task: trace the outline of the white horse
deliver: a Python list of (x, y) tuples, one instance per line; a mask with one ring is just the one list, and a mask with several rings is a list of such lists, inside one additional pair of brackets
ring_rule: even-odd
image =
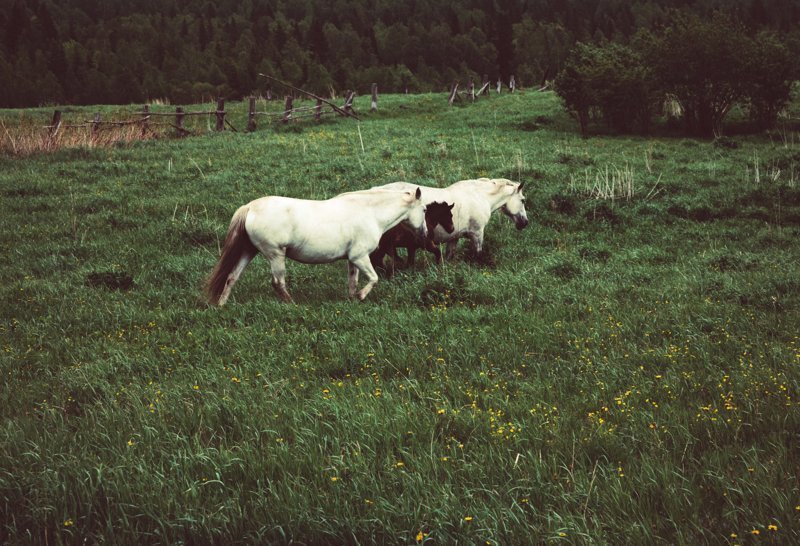
[(446, 256), (449, 260), (454, 256), (458, 239), (464, 237), (471, 240), (476, 254), (482, 252), (485, 227), (488, 223), (492, 212), (498, 209), (514, 220), (517, 230), (523, 229), (529, 224), (525, 208), (525, 198), (522, 192), (524, 183), (518, 183), (505, 179), (495, 179), (482, 178), (478, 179), (459, 181), (445, 188), (439, 188), (415, 185), (407, 182), (397, 182), (378, 187), (375, 189), (400, 190), (407, 191), (412, 188), (422, 187), (425, 203), (440, 201), (455, 204), (452, 213), (455, 230), (450, 234), (438, 225), (433, 233), (433, 239), (436, 244), (446, 242)]
[[(222, 305), (226, 302), (234, 285), (247, 265), (260, 251), (269, 261), (272, 273), (272, 285), (279, 297), (286, 302), (293, 302), (285, 286), (285, 257), (307, 264), (327, 263), (346, 258), (349, 262), (349, 294), (363, 300), (379, 279), (370, 262), (369, 256), (377, 247), (382, 234), (401, 222), (406, 222), (423, 240), (427, 235), (424, 205), (419, 188), (415, 186), (409, 191), (379, 191), (369, 190), (345, 193), (324, 201), (297, 199), (278, 196), (269, 196), (254, 200), (238, 209), (231, 220), (220, 258), (206, 282), (206, 291), (211, 304)], [(367, 284), (356, 294), (359, 270), (368, 278)]]

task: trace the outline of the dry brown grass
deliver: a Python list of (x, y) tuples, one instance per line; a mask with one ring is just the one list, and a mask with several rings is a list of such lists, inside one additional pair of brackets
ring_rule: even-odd
[(49, 128), (25, 122), (13, 126), (0, 119), (0, 154), (21, 157), (39, 153), (48, 153), (67, 148), (103, 148), (140, 141), (164, 137), (167, 131), (160, 127), (148, 127), (145, 131), (139, 124), (123, 125), (102, 125), (94, 132), (90, 125), (82, 126), (62, 126), (52, 134)]

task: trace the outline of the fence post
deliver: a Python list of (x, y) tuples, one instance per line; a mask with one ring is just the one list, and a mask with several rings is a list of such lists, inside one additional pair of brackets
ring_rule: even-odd
[(181, 137), (185, 136), (186, 131), (183, 126), (184, 116), (184, 111), (181, 106), (176, 107), (175, 125), (178, 132), (178, 136)]
[(355, 91), (348, 91), (343, 108), (345, 112), (349, 114), (353, 112), (353, 102), (355, 95)]
[(49, 138), (54, 139), (61, 126), (61, 120), (62, 114), (60, 110), (55, 110), (49, 129)]
[(316, 103), (314, 116), (316, 121), (320, 121), (321, 119), (321, 115), (323, 102), (322, 99), (317, 99)]
[(516, 85), (514, 74), (510, 76), (509, 87), (511, 93), (513, 93), (515, 91)]
[(224, 129), (225, 116), (224, 103), (224, 99), (219, 98), (217, 102), (216, 119), (216, 131), (223, 131)]
[(457, 96), (458, 84), (459, 86), (458, 82), (454, 82), (451, 87), (451, 88), (448, 100), (449, 104), (452, 106)]
[(142, 126), (141, 133), (144, 137), (148, 128), (148, 122), (150, 114), (149, 105), (145, 103), (142, 110), (142, 120), (141, 124)]
[(94, 114), (94, 118), (92, 122), (91, 129), (91, 137), (93, 140), (98, 136), (101, 119), (101, 115), (99, 112)]
[(500, 78), (499, 77), (496, 83), (496, 91), (499, 95), (501, 93), (502, 83)]
[(489, 95), (489, 82), (490, 84), (489, 76), (485, 73), (482, 78), (482, 94)]
[(293, 108), (293, 97), (290, 95), (286, 95), (285, 105), (282, 122), (287, 124), (291, 117), (291, 113)]
[(473, 103), (475, 100), (475, 94), (474, 83), (472, 79), (470, 79), (468, 84), (467, 93)]
[(378, 88), (377, 83), (372, 83), (371, 91), (372, 91), (371, 111), (377, 111), (378, 109)]
[(251, 132), (255, 131), (256, 127), (256, 97), (251, 96), (249, 99), (249, 105), (248, 120), (247, 131)]

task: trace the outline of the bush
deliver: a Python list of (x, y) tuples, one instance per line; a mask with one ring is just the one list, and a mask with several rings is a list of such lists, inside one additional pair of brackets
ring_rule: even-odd
[(653, 89), (653, 78), (637, 52), (625, 45), (610, 43), (600, 46), (578, 43), (571, 53), (555, 82), (556, 90), (570, 113), (578, 120), (584, 138), (588, 133), (588, 124), (591, 118), (602, 118), (610, 129), (620, 132), (629, 132), (637, 127), (641, 130), (647, 130), (651, 118), (655, 95)]
[(590, 119), (602, 118), (611, 129), (620, 132), (630, 132), (635, 129), (647, 130), (655, 105), (659, 103), (672, 105), (668, 115), (680, 116), (689, 135), (710, 137), (723, 135), (723, 121), (734, 105), (739, 104), (749, 109), (750, 116), (760, 130), (774, 127), (779, 112), (789, 103), (792, 83), (798, 74), (798, 63), (791, 48), (774, 33), (762, 33), (753, 38), (747, 35), (744, 28), (727, 15), (719, 13), (708, 19), (676, 12), (670, 25), (656, 35), (644, 30), (635, 36), (630, 46), (613, 43), (598, 45), (579, 43), (574, 47), (556, 81), (556, 90), (569, 113), (579, 121), (582, 135), (586, 138)]
[(765, 32), (758, 35), (752, 43), (747, 61), (747, 77), (746, 94), (750, 117), (758, 129), (764, 130), (773, 128), (776, 124), (779, 112), (786, 107), (791, 97), (792, 82), (798, 77), (798, 63), (792, 51), (775, 33)]
[(674, 94), (683, 106), (683, 117), (688, 134), (708, 137), (722, 134), (722, 123), (731, 108), (745, 96), (745, 85), (747, 74), (747, 52), (750, 48), (750, 42), (740, 25), (736, 24), (726, 15), (718, 13), (709, 20), (704, 20), (695, 15), (676, 15), (673, 24), (653, 39), (643, 43), (643, 53), (649, 65), (653, 67), (658, 86), (666, 93)]

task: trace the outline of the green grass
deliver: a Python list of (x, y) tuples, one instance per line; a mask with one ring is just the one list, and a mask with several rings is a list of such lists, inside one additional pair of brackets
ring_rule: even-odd
[[(445, 95), (385, 96), (377, 113), (368, 114), (368, 96), (357, 99), (362, 123), (344, 119), (259, 127), (255, 133), (224, 133), (0, 160), (0, 302), (0, 541), (15, 543), (284, 543), (535, 543), (602, 544), (792, 543), (800, 540), (798, 380), (800, 376), (800, 207), (798, 134), (789, 131), (710, 142), (663, 136), (649, 138), (601, 136), (582, 141), (552, 93), (495, 96), (468, 106), (448, 108)], [(280, 304), (271, 291), (267, 262), (258, 257), (245, 272), (226, 307), (209, 308), (199, 288), (212, 267), (231, 215), (239, 205), (266, 194), (319, 198), (402, 179), (437, 186), (480, 175), (525, 180), (530, 226), (520, 233), (500, 214), (487, 227), (487, 258), (475, 259), (465, 248), (442, 268), (420, 254), (417, 267), (380, 282), (363, 304), (348, 300), (345, 262), (322, 266), (288, 263), (288, 284), (297, 305)], [(595, 199), (585, 182), (618, 170), (632, 173), (633, 198)], [(2, 110), (6, 125), (21, 113)]]

